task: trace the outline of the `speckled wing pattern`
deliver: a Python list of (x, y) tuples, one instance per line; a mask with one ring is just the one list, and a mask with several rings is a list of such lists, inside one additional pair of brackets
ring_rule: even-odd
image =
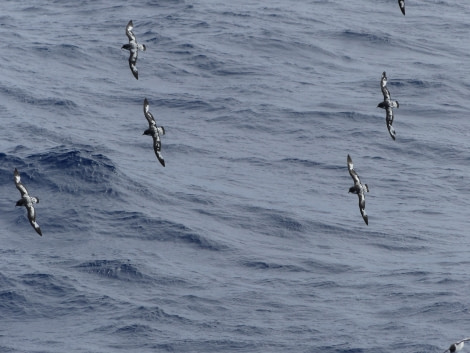
[(20, 191), (21, 197), (23, 197), (26, 195), (28, 195), (28, 192), (24, 185), (21, 182), (20, 175), (17, 169), (15, 167), (14, 175), (14, 179), (16, 188)]
[(360, 180), (358, 175), (355, 171), (353, 167), (353, 163), (351, 158), (349, 154), (348, 155), (347, 160), (348, 170), (354, 182), (355, 186), (359, 186), (361, 185)]

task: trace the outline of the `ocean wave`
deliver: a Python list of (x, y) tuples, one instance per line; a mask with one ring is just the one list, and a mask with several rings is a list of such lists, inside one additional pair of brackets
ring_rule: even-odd
[(111, 194), (115, 192), (113, 188), (113, 179), (117, 173), (114, 163), (107, 157), (101, 153), (96, 153), (91, 146), (68, 146), (62, 145), (53, 148), (48, 151), (30, 155), (23, 162), (24, 165), (35, 165), (37, 170), (39, 168), (44, 176), (45, 183), (49, 183), (50, 187), (54, 190), (73, 194), (84, 193), (106, 193)]
[(180, 315), (170, 314), (160, 307), (152, 305), (141, 305), (137, 306), (132, 304), (127, 313), (126, 313), (118, 318), (121, 320), (127, 321), (136, 320), (148, 322), (163, 322), (177, 324), (186, 324), (190, 325), (194, 324), (194, 322)]
[(34, 310), (29, 310), (30, 303), (26, 296), (22, 294), (20, 290), (8, 290), (0, 291), (0, 308), (3, 315), (13, 317), (30, 317), (31, 315), (35, 316)]
[(119, 334), (117, 335), (124, 336), (129, 335), (129, 336), (134, 338), (136, 334), (137, 335), (141, 336), (142, 335), (146, 336), (147, 335), (153, 335), (157, 332), (156, 331), (155, 329), (148, 325), (138, 324), (133, 324), (129, 325), (125, 325), (115, 329), (114, 334)]
[(393, 37), (389, 34), (382, 33), (382, 34), (363, 31), (361, 32), (354, 30), (348, 29), (342, 31), (339, 37), (346, 40), (351, 41), (351, 40), (356, 41), (371, 43), (382, 43), (388, 45), (393, 44)]
[(299, 235), (303, 234), (304, 224), (285, 212), (274, 209), (270, 209), (261, 207), (249, 206), (244, 205), (240, 206), (243, 211), (249, 215), (249, 218), (243, 219), (236, 221), (242, 228), (250, 229), (256, 232), (272, 236), (287, 237), (291, 237), (298, 233)]
[[(112, 232), (115, 236), (120, 236), (128, 238), (132, 238), (149, 241), (179, 242), (205, 250), (222, 251), (226, 249), (226, 246), (200, 234), (181, 224), (162, 219), (147, 216), (139, 212), (117, 211), (104, 214), (104, 217), (112, 219), (114, 225)], [(115, 230), (116, 228), (121, 230), (116, 234)]]
[(45, 295), (50, 296), (62, 297), (71, 290), (70, 285), (66, 284), (66, 281), (61, 280), (55, 276), (50, 274), (42, 273), (32, 273), (28, 274), (25, 274), (20, 277), (21, 282), (24, 286), (29, 287), (31, 291)]
[(242, 265), (252, 269), (265, 270), (283, 271), (290, 272), (302, 272), (306, 271), (305, 269), (299, 266), (295, 265), (289, 265), (273, 262), (259, 261), (251, 260), (247, 260), (245, 261), (241, 261)]
[(0, 95), (13, 99), (21, 103), (39, 107), (46, 108), (51, 111), (60, 111), (61, 113), (74, 111), (78, 107), (76, 103), (72, 100), (57, 96), (55, 97), (40, 97), (41, 93), (28, 91), (15, 86), (0, 84)]
[(139, 270), (137, 266), (132, 264), (129, 260), (92, 260), (94, 261), (84, 262), (74, 267), (78, 269), (85, 272), (95, 274), (99, 276), (117, 280), (135, 282), (145, 282), (149, 280), (149, 277), (145, 275)]
[(153, 107), (154, 105), (158, 110), (158, 107), (163, 107), (173, 109), (179, 109), (183, 108), (189, 110), (213, 111), (211, 104), (206, 101), (200, 99), (196, 96), (186, 94), (182, 94), (174, 97), (170, 96), (168, 98), (160, 99), (153, 99), (151, 103)]
[[(71, 44), (64, 44), (66, 43), (58, 44), (45, 44), (35, 42), (37, 43), (33, 43), (33, 50), (38, 51), (39, 55), (43, 55), (50, 58), (52, 57), (56, 60), (60, 60), (61, 56), (68, 59), (78, 60), (77, 61), (89, 59), (87, 52), (79, 46)], [(70, 66), (70, 60), (69, 63)]]

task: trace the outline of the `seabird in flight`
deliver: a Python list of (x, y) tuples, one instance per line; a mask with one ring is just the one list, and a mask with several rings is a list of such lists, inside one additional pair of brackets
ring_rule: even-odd
[(41, 230), (36, 220), (36, 215), (35, 210), (33, 204), (39, 203), (39, 198), (30, 196), (29, 195), (27, 190), (21, 182), (19, 172), (15, 167), (14, 174), (14, 179), (16, 187), (21, 193), (21, 199), (17, 201), (16, 206), (25, 206), (27, 210), (28, 214), (28, 218), (30, 223), (39, 235), (42, 236)]
[(130, 50), (129, 62), (129, 66), (135, 78), (138, 79), (138, 71), (136, 67), (136, 64), (139, 50), (144, 51), (146, 50), (146, 46), (142, 44), (138, 44), (135, 36), (133, 32), (133, 23), (131, 19), (126, 27), (126, 34), (129, 40), (129, 44), (124, 44), (121, 49)]
[(148, 100), (145, 97), (143, 108), (145, 116), (149, 124), (149, 128), (143, 132), (144, 135), (151, 135), (153, 138), (153, 145), (155, 153), (158, 159), (163, 166), (165, 166), (165, 162), (161, 154), (161, 146), (160, 135), (165, 135), (165, 129), (161, 126), (157, 126), (154, 118), (152, 114), (150, 113)]
[(391, 100), (391, 96), (389, 91), (386, 85), (387, 83), (387, 78), (385, 70), (382, 75), (381, 82), (381, 88), (384, 98), (383, 102), (381, 102), (376, 106), (386, 110), (386, 123), (388, 131), (393, 140), (395, 140), (395, 131), (392, 125), (394, 117), (393, 114), (393, 108), (399, 108), (399, 102)]
[(354, 193), (358, 195), (359, 199), (359, 208), (362, 216), (366, 224), (368, 225), (368, 217), (365, 210), (365, 192), (369, 192), (368, 184), (362, 184), (360, 180), (358, 175), (354, 169), (352, 159), (348, 153), (347, 159), (347, 163), (349, 172), (354, 182), (354, 186), (350, 186), (349, 193)]

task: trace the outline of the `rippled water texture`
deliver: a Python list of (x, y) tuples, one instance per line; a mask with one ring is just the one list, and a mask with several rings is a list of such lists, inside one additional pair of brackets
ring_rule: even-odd
[[(406, 17), (401, 14), (396, 0), (221, 1), (40, 1), (3, 1), (0, 13), (0, 30), (2, 37), (0, 95), (0, 224), (1, 228), (0, 311), (0, 351), (17, 353), (162, 352), (288, 352), (365, 353), (439, 352), (470, 334), (469, 307), (469, 130), (468, 114), (470, 2), (406, 0)], [(35, 211), (44, 236), (39, 237), (29, 224), (25, 209), (14, 206), (20, 196), (13, 182), (13, 169), (17, 167), (29, 192), (40, 199)], [(382, 99), (380, 80), (383, 70), (388, 74), (388, 89), (401, 106), (395, 112), (396, 142), (389, 137), (385, 122), (385, 111), (376, 107)], [(158, 124), (167, 130), (161, 142), (166, 168), (155, 159), (151, 137), (141, 135), (148, 126), (142, 110), (145, 97)], [(361, 180), (370, 186), (366, 199), (369, 227), (361, 219), (357, 196), (347, 193), (352, 183), (345, 161), (349, 153)], [(135, 80), (128, 66), (125, 26), (132, 18), (138, 42), (148, 46), (138, 57), (139, 80)]]

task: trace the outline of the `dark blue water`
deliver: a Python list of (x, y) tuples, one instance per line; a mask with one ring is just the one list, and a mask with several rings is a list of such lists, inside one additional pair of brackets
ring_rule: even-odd
[[(406, 1), (406, 17), (402, 15), (395, 0), (234, 1), (107, 1), (4, 1), (0, 7), (0, 32), (2, 37), (0, 95), (0, 229), (0, 351), (17, 353), (140, 352), (320, 352), (332, 353), (439, 352), (470, 333), (469, 180), (470, 170), (468, 102), (470, 93), (469, 4), (465, 1)], [(38, 237), (28, 222), (25, 209), (14, 208), (19, 195), (13, 182), (13, 169), (17, 167), (29, 192), (42, 200), (35, 208), (44, 237)], [(161, 139), (165, 168), (155, 158), (150, 137), (141, 135), (148, 126), (142, 111), (143, 98), (149, 99), (151, 112), (167, 132)], [(384, 111), (376, 107), (381, 100), (380, 77), (386, 70), (389, 90), (401, 107), (395, 111), (396, 142), (387, 133)], [(369, 227), (360, 218), (357, 196), (346, 193), (352, 183), (345, 164), (350, 153), (357, 172), (370, 189), (366, 199)], [(127, 60), (125, 26), (132, 18), (137, 39), (148, 47), (138, 58), (139, 80), (133, 78)]]

